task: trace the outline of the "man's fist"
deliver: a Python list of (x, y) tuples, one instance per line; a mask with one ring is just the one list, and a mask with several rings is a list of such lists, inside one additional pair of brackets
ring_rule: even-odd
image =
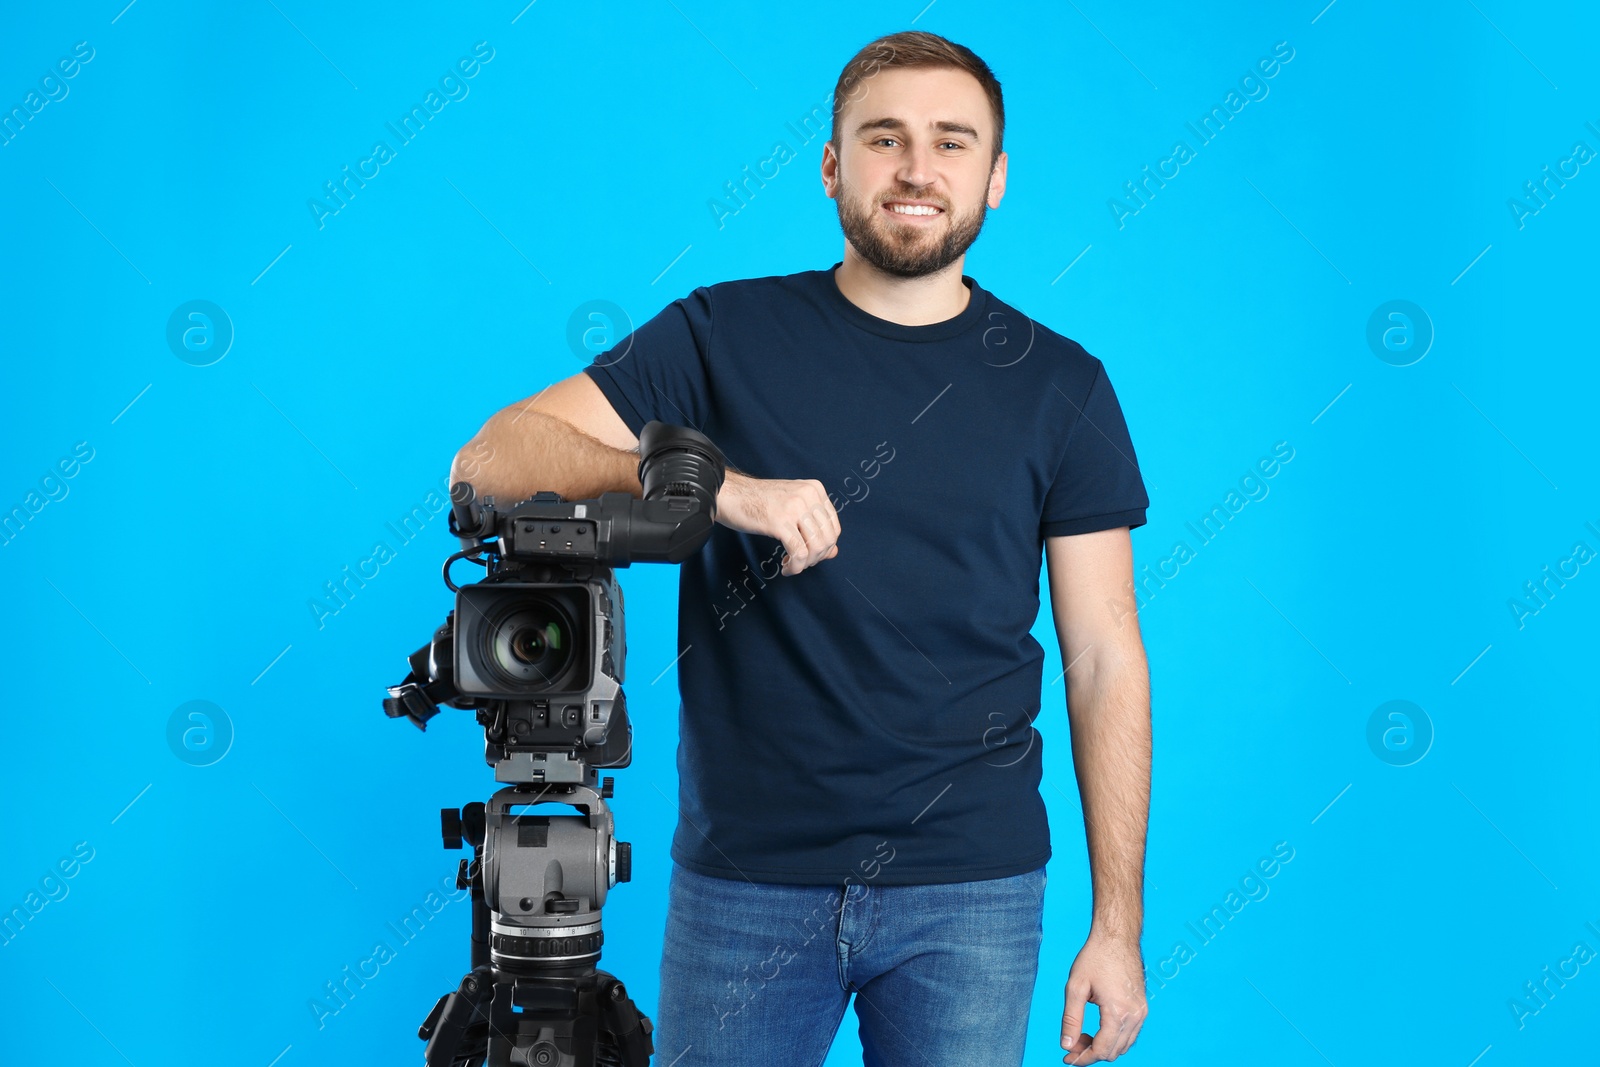
[(838, 554), (839, 518), (821, 482), (814, 479), (758, 479), (729, 470), (717, 498), (718, 522), (740, 532), (770, 536), (780, 541), (786, 552), (782, 565), (782, 575), (792, 575)]

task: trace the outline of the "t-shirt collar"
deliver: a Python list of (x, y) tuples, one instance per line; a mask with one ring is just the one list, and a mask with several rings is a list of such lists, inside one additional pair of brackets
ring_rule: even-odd
[(935, 323), (922, 325), (905, 325), (877, 317), (860, 308), (845, 297), (838, 287), (834, 272), (842, 265), (842, 260), (829, 269), (817, 272), (824, 298), (844, 320), (861, 329), (891, 339), (917, 342), (945, 340), (959, 335), (976, 326), (983, 316), (988, 295), (971, 276), (962, 275), (962, 281), (971, 292), (967, 306), (955, 317)]

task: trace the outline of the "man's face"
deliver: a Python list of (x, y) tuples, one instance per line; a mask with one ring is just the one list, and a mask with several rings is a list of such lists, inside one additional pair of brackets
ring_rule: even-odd
[(952, 69), (883, 69), (863, 81), (840, 115), (838, 156), (830, 143), (824, 149), (823, 176), (827, 195), (836, 200), (841, 228), (856, 252), (884, 273), (909, 278), (935, 273), (959, 259), (978, 236), (988, 207), (998, 207), (1005, 188), (1006, 157), (1003, 153), (991, 169), (995, 120), (979, 81), (964, 71)]

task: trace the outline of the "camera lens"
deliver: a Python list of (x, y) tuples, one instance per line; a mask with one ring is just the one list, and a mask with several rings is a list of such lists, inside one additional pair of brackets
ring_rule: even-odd
[(559, 627), (553, 623), (549, 623), (543, 629), (528, 627), (519, 630), (512, 634), (510, 640), (510, 648), (513, 655), (520, 661), (530, 664), (538, 664), (552, 649), (559, 651), (562, 641), (562, 634)]
[(509, 606), (486, 632), (490, 664), (503, 680), (519, 688), (548, 688), (558, 683), (572, 661), (574, 640), (572, 625), (564, 609), (554, 601), (540, 597), (519, 601)]

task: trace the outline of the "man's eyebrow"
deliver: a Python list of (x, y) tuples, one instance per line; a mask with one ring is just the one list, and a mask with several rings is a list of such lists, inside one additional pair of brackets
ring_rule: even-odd
[[(858, 135), (874, 129), (884, 129), (893, 130), (904, 134), (909, 133), (908, 125), (901, 119), (890, 117), (882, 117), (863, 122), (855, 129)], [(968, 124), (943, 120), (931, 124), (934, 129), (940, 132), (964, 135), (975, 142), (981, 142), (978, 132)]]

